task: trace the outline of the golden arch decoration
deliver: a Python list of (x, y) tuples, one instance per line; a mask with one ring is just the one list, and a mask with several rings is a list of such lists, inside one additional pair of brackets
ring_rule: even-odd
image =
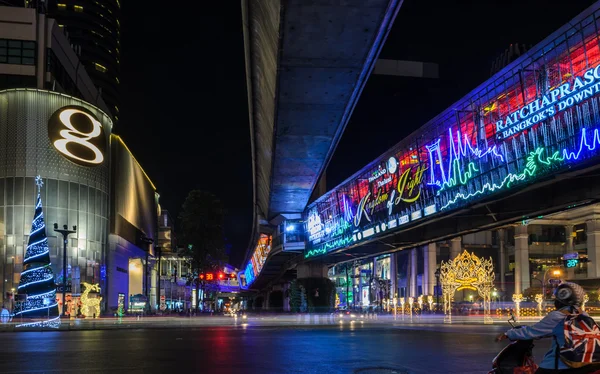
[(493, 323), (490, 310), (491, 298), (491, 293), (495, 276), (492, 259), (485, 259), (477, 257), (474, 253), (469, 254), (466, 250), (454, 259), (447, 262), (442, 261), (440, 268), (440, 284), (441, 282), (444, 305), (445, 321), (451, 323), (451, 308), (455, 292), (466, 289), (477, 291), (479, 295), (483, 298), (484, 312), (484, 323), (488, 324)]

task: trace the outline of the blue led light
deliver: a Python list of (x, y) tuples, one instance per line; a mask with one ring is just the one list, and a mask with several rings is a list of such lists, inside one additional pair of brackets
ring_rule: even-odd
[[(56, 286), (54, 282), (54, 276), (50, 265), (50, 261), (48, 243), (45, 230), (45, 225), (40, 194), (40, 189), (42, 184), (41, 177), (35, 178), (38, 186), (38, 192), (34, 217), (31, 228), (27, 247), (23, 263), (25, 270), (22, 272), (18, 288), (18, 293), (22, 295), (26, 294), (27, 298), (24, 302), (16, 303), (15, 308), (15, 315), (20, 315), (30, 318), (45, 318), (43, 320), (25, 323), (19, 326), (46, 326), (53, 327), (54, 322), (58, 316), (58, 304), (56, 298)], [(49, 320), (48, 317), (54, 317)]]

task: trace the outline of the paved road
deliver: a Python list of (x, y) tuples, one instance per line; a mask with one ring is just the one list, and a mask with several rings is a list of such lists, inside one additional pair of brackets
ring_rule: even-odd
[[(79, 331), (7, 332), (0, 334), (0, 373), (70, 373), (98, 372), (107, 373), (176, 373), (352, 373), (367, 367), (384, 367), (402, 369), (417, 373), (483, 373), (489, 370), (491, 360), (502, 346), (492, 342), (493, 337), (505, 327), (499, 325), (481, 326), (418, 324), (409, 325), (344, 323), (338, 326), (266, 326), (251, 322), (233, 326), (193, 327), (183, 328)], [(550, 343), (540, 343), (536, 348), (536, 355), (539, 359)]]

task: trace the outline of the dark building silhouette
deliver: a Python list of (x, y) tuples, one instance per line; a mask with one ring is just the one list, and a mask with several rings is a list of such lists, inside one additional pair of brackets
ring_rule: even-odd
[(113, 117), (115, 122), (118, 122), (120, 101), (119, 93), (120, 61), (120, 29), (121, 5), (119, 0), (103, 0), (99, 1), (83, 0), (0, 0), (0, 6), (12, 6), (38, 8), (40, 13), (46, 13), (47, 18), (54, 18), (67, 36), (73, 49), (77, 54), (81, 63), (94, 83), (98, 88)]

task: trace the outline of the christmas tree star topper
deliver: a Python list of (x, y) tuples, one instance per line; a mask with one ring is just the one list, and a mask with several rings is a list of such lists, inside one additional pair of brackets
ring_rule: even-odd
[(38, 193), (40, 192), (41, 188), (43, 185), (43, 181), (41, 176), (39, 175), (38, 174), (35, 178), (35, 184), (37, 185), (38, 189)]

